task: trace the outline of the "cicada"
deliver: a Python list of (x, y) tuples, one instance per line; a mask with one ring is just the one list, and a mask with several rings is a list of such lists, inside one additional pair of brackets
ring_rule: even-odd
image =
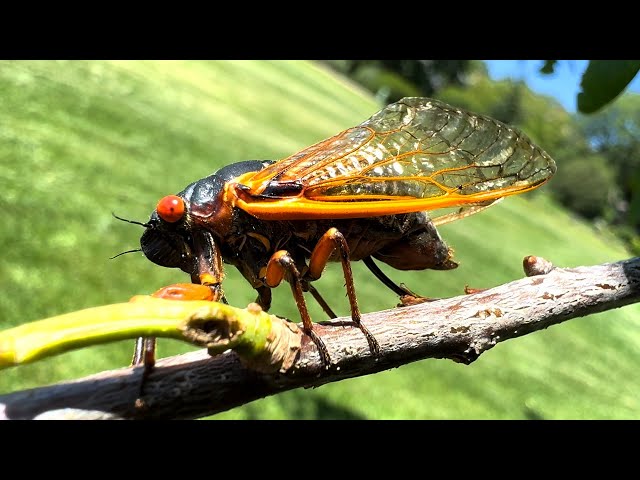
[(271, 303), (271, 290), (285, 280), (290, 284), (304, 330), (317, 346), (324, 365), (330, 365), (330, 357), (324, 342), (314, 331), (303, 293), (309, 291), (331, 318), (337, 317), (312, 283), (319, 278), (328, 262), (341, 262), (352, 319), (367, 338), (371, 352), (376, 355), (381, 347), (361, 321), (350, 262), (362, 260), (383, 283), (402, 296), (410, 291), (394, 283), (374, 264), (374, 259), (400, 270), (449, 270), (457, 267), (450, 249), (436, 230), (438, 225), (476, 213), (504, 197), (533, 190), (546, 182), (556, 171), (554, 160), (520, 131), (501, 122), (428, 98), (405, 98), (386, 107), (367, 120), (281, 160), (252, 160), (231, 164), (191, 184), (177, 194), (162, 198), (152, 213), (141, 238), (141, 250), (149, 260), (163, 267), (178, 268), (190, 275), (192, 284), (208, 285), (212, 300), (223, 300), (224, 263), (235, 266), (258, 293), (256, 302), (267, 311)]

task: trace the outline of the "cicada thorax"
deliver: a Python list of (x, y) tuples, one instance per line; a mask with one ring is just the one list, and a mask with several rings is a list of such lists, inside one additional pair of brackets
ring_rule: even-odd
[[(280, 250), (286, 250), (291, 255), (300, 271), (305, 271), (306, 262), (323, 235), (332, 228), (337, 229), (345, 238), (348, 244), (350, 261), (357, 261), (369, 257), (373, 257), (399, 270), (450, 269), (458, 266), (450, 258), (450, 250), (425, 212), (382, 216), (378, 217), (335, 220), (298, 220), (290, 221), (260, 220), (235, 207), (229, 234), (220, 239), (221, 252), (224, 262), (235, 266), (255, 288), (262, 286), (262, 279), (266, 267), (273, 254)], [(340, 261), (338, 252), (334, 252), (329, 261)]]
[[(455, 268), (446, 263), (450, 256), (450, 250), (425, 212), (390, 215), (375, 217), (335, 220), (323, 220), (291, 222), (297, 241), (307, 249), (312, 249), (326, 231), (333, 227), (342, 233), (347, 241), (351, 261), (357, 261), (371, 256), (400, 270), (413, 270)], [(312, 232), (305, 240), (302, 236), (306, 232)], [(331, 258), (332, 261), (339, 261), (335, 253)]]

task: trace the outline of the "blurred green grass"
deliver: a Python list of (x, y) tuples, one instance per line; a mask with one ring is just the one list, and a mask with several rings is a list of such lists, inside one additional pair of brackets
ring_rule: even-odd
[[(0, 234), (3, 256), (0, 266), (0, 329), (85, 307), (124, 301), (135, 294), (149, 293), (163, 285), (188, 280), (183, 273), (154, 266), (139, 253), (108, 260), (111, 255), (138, 246), (141, 228), (113, 220), (111, 212), (144, 222), (161, 196), (179, 191), (187, 184), (226, 164), (247, 159), (278, 159), (362, 121), (380, 109), (369, 95), (311, 62), (289, 61), (144, 62), (136, 61), (0, 61), (0, 184), (3, 225)], [(631, 306), (566, 323), (497, 346), (468, 367), (448, 361), (426, 360), (375, 375), (338, 382), (317, 389), (287, 392), (212, 417), (222, 418), (640, 418), (640, 387), (636, 381), (640, 355), (640, 306)], [(398, 272), (384, 268), (392, 278), (427, 296), (460, 295), (464, 286), (489, 287), (522, 277), (521, 260), (528, 253), (542, 256), (561, 266), (588, 265), (630, 257), (616, 239), (579, 222), (540, 191), (507, 200), (480, 214), (440, 228), (461, 264), (454, 272)], [(127, 365), (132, 351), (131, 341), (69, 353), (35, 364), (0, 372), (1, 393), (50, 383)], [(355, 263), (356, 286), (364, 312), (391, 308), (398, 301), (359, 263)], [(348, 313), (340, 266), (331, 264), (317, 286), (343, 316)], [(236, 271), (229, 269), (224, 288), (231, 303), (242, 307), (256, 295)], [(272, 312), (297, 319), (297, 312), (287, 286), (275, 290)], [(161, 341), (158, 353), (164, 357), (191, 349), (177, 342)], [(323, 313), (310, 301), (313, 318), (323, 320)]]

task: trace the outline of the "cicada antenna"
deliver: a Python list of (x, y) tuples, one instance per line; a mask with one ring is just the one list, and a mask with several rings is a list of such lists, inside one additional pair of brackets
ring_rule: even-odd
[[(152, 224), (140, 222), (123, 218), (118, 216), (113, 212), (111, 212), (113, 217), (119, 220), (129, 223), (142, 226), (146, 228), (150, 228)], [(112, 257), (110, 257), (110, 260), (118, 257), (122, 255), (130, 253), (140, 252), (143, 250), (140, 248), (136, 249), (134, 249), (125, 251), (118, 254)]]
[(111, 212), (113, 217), (117, 219), (125, 222), (142, 226), (146, 228), (152, 227), (150, 226), (152, 225), (148, 223), (144, 223), (119, 217), (113, 212)]
[(134, 249), (122, 252), (116, 255), (109, 258), (110, 260), (118, 257), (125, 254), (138, 252), (142, 252), (142, 249), (138, 248), (139, 249)]

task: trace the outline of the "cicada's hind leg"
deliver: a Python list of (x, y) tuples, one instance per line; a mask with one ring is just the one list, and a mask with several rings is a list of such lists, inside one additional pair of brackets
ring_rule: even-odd
[(308, 282), (307, 281), (306, 290), (310, 292), (314, 298), (318, 303), (326, 314), (328, 315), (330, 319), (334, 319), (338, 317), (337, 316), (315, 287)]
[(362, 322), (358, 305), (350, 262), (349, 251), (348, 244), (344, 236), (335, 228), (331, 228), (324, 234), (318, 242), (311, 255), (309, 263), (309, 270), (307, 275), (311, 280), (315, 280), (319, 279), (328, 261), (335, 251), (338, 250), (340, 259), (343, 269), (348, 298), (350, 303), (352, 320), (364, 334), (368, 342), (371, 351), (374, 356), (378, 356), (380, 352), (380, 347), (378, 342)]
[(389, 278), (376, 264), (371, 257), (364, 257), (363, 262), (376, 277), (386, 286), (400, 297), (400, 303), (396, 306), (408, 306), (437, 300), (434, 298), (425, 297), (416, 293), (411, 290), (403, 283), (399, 285)]
[(273, 254), (267, 265), (265, 279), (265, 283), (269, 288), (274, 288), (280, 284), (284, 278), (289, 282), (297, 306), (301, 316), (304, 331), (312, 340), (317, 347), (320, 355), (323, 366), (328, 369), (331, 363), (329, 354), (325, 344), (313, 330), (313, 325), (307, 307), (303, 292), (301, 275), (291, 255), (285, 250), (280, 250)]
[[(372, 254), (373, 257), (399, 270), (448, 270), (457, 268), (458, 264), (452, 259), (453, 252), (442, 239), (432, 222), (427, 219), (420, 229), (412, 231), (394, 243), (389, 244)], [(393, 291), (399, 295), (403, 306), (435, 300), (415, 293), (402, 284), (399, 286), (392, 281), (376, 266), (371, 257), (362, 259), (372, 273)]]
[(401, 297), (408, 295), (424, 298), (409, 289), (403, 284), (398, 285), (385, 274), (375, 263), (371, 257), (364, 257), (363, 262), (369, 269), (381, 282), (395, 293)]

